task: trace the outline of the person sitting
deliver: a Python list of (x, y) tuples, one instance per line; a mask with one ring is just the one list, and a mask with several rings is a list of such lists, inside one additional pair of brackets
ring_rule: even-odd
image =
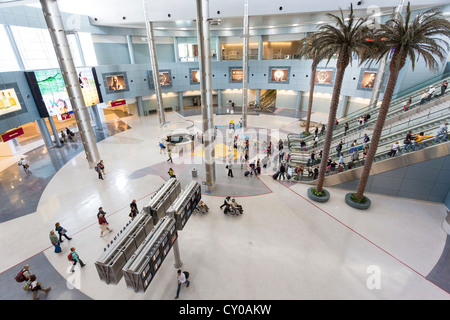
[(202, 209), (203, 209), (207, 212), (209, 211), (209, 207), (201, 200), (200, 200), (197, 206)]
[(235, 199), (233, 199), (232, 198), (231, 205), (235, 210), (239, 211), (240, 214), (243, 214), (243, 211), (242, 206), (237, 203)]

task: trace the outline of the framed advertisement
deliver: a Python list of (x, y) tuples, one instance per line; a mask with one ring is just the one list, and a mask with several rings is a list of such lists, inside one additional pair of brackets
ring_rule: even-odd
[[(159, 80), (161, 88), (167, 88), (172, 87), (172, 81), (171, 70), (159, 70)], [(148, 72), (148, 77), (149, 81), (148, 81), (150, 90), (151, 89), (154, 89), (153, 72), (154, 71), (150, 70)]]
[(126, 72), (116, 72), (112, 73), (104, 73), (102, 74), (104, 87), (107, 94), (110, 94), (129, 91), (128, 79), (127, 74)]
[(0, 89), (0, 119), (19, 114), (23, 109), (21, 102), (19, 99), (17, 86), (13, 87), (10, 83), (10, 85), (6, 85), (7, 89)]
[(318, 68), (316, 69), (315, 78), (315, 85), (324, 86), (333, 86), (335, 74), (335, 70), (334, 68), (326, 69)]
[(269, 70), (269, 83), (282, 83), (287, 84), (289, 83), (290, 71), (290, 67), (270, 67)]
[(191, 68), (189, 69), (190, 79), (190, 84), (200, 84), (201, 76), (199, 69), (195, 68)]

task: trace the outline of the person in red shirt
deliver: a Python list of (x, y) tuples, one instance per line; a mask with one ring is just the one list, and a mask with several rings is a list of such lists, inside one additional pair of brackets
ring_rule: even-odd
[(109, 225), (106, 219), (103, 215), (104, 214), (99, 214), (98, 216), (98, 220), (101, 230), (101, 231), (100, 237), (103, 237), (103, 233), (107, 230), (107, 231), (112, 232), (112, 231), (113, 230), (109, 229)]

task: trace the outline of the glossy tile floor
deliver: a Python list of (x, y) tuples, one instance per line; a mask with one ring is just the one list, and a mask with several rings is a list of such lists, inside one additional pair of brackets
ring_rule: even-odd
[[(205, 215), (193, 215), (184, 229), (179, 232), (179, 247), (184, 270), (190, 271), (191, 286), (181, 290), (180, 300), (274, 299), (449, 299), (449, 240), (441, 225), (447, 213), (442, 204), (370, 194), (373, 205), (366, 213), (351, 208), (344, 203), (345, 190), (331, 189), (332, 199), (324, 204), (312, 203), (306, 196), (307, 185), (272, 180), (273, 167), (265, 169), (261, 175), (244, 177), (247, 166), (233, 165), (233, 178), (227, 176), (224, 162), (229, 150), (218, 142), (216, 146), (216, 164), (217, 188), (210, 193), (204, 192), (203, 199), (211, 210)], [(167, 162), (167, 155), (159, 152), (158, 141), (167, 133), (158, 124), (157, 115), (142, 118), (132, 117), (124, 119), (127, 130), (105, 131), (103, 139), (99, 139), (98, 148), (106, 167), (105, 180), (99, 180), (94, 170), (89, 169), (83, 152), (73, 153), (63, 159), (61, 150), (54, 153), (41, 151), (42, 159), (32, 163), (32, 175), (26, 176), (15, 163), (2, 171), (1, 179), (0, 268), (0, 299), (26, 300), (33, 298), (13, 278), (24, 264), (28, 264), (44, 287), (52, 286), (50, 293), (39, 293), (40, 299), (134, 299), (171, 300), (175, 296), (177, 284), (173, 253), (169, 254), (146, 293), (138, 294), (127, 288), (123, 279), (118, 285), (108, 285), (100, 281), (94, 263), (114, 236), (128, 222), (129, 204), (135, 198), (140, 209), (148, 202), (152, 194), (166, 181), (168, 168), (172, 167), (183, 186), (192, 180), (191, 168), (198, 168), (198, 182), (204, 181), (200, 152), (194, 152), (195, 164), (179, 163), (179, 153), (173, 153), (174, 163)], [(285, 136), (286, 132), (300, 132), (299, 122), (295, 118), (279, 114), (248, 115), (249, 131), (241, 136), (250, 136), (251, 158), (260, 157), (262, 152), (251, 143), (270, 135), (274, 142)], [(62, 244), (63, 253), (55, 254), (48, 237), (58, 220), (73, 239)], [(241, 216), (226, 216), (219, 208), (227, 194), (234, 195), (246, 212)], [(103, 206), (113, 232), (101, 239), (96, 217), (98, 206)], [(87, 266), (71, 274), (67, 256), (73, 245)], [(200, 128), (200, 114), (182, 115), (171, 111), (166, 116), (167, 121), (178, 122), (185, 119), (194, 121), (196, 128)], [(223, 133), (230, 120), (239, 121), (240, 115), (221, 114), (214, 117), (215, 123)], [(31, 189), (31, 202), (19, 205), (24, 195), (10, 191), (11, 184), (20, 190)], [(46, 169), (39, 161), (57, 163), (54, 169)], [(316, 121), (323, 121), (323, 115), (316, 114)], [(258, 128), (271, 129), (262, 132)]]

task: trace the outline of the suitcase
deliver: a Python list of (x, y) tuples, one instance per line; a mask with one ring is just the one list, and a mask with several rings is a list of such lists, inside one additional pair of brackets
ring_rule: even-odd
[(250, 171), (247, 171), (243, 174), (246, 176), (248, 176), (250, 173)]
[(275, 181), (278, 177), (280, 172), (278, 171), (272, 176)]

